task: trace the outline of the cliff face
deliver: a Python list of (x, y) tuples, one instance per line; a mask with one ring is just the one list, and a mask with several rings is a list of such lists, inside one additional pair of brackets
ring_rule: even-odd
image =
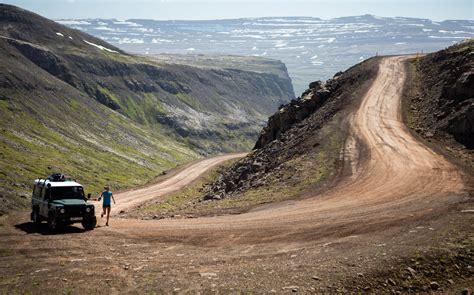
[[(17, 200), (9, 197), (29, 193), (29, 182), (36, 177), (47, 175), (53, 170), (60, 170), (76, 177), (94, 191), (107, 181), (116, 188), (131, 186), (146, 182), (162, 171), (184, 161), (195, 158), (202, 154), (251, 149), (265, 118), (278, 106), (294, 97), (291, 82), (282, 63), (267, 59), (223, 57), (211, 66), (188, 65), (127, 54), (109, 44), (79, 31), (70, 29), (32, 13), (13, 6), (0, 4), (0, 125), (0, 176), (2, 180), (0, 195), (13, 206)], [(245, 67), (228, 68), (232, 64), (245, 64)]]
[(454, 155), (473, 168), (474, 163), (474, 107), (474, 40), (470, 39), (447, 48), (447, 49), (414, 59), (408, 68), (410, 77), (407, 81), (407, 124), (421, 136), (428, 140), (437, 142), (439, 146), (448, 147)]
[(330, 96), (336, 86), (337, 80), (333, 79), (324, 84), (320, 81), (313, 82), (309, 85), (309, 89), (304, 92), (299, 99), (291, 101), (289, 104), (281, 106), (278, 112), (271, 116), (268, 120), (267, 126), (263, 128), (257, 141), (254, 149), (260, 149), (279, 137), (283, 133), (291, 128), (295, 124), (302, 121), (323, 105)]

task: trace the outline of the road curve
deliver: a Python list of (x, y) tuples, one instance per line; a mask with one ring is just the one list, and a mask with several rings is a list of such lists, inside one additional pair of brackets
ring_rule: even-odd
[[(122, 210), (130, 209), (149, 200), (157, 200), (166, 195), (179, 190), (190, 184), (197, 179), (204, 173), (210, 169), (223, 162), (229, 160), (243, 157), (248, 153), (239, 153), (237, 154), (231, 154), (221, 155), (201, 160), (185, 168), (174, 175), (158, 183), (142, 188), (128, 190), (124, 192), (114, 194), (114, 197), (117, 202), (117, 204), (113, 206), (113, 215), (117, 214)], [(97, 210), (96, 214), (100, 214), (101, 210)]]
[[(362, 100), (360, 107), (350, 117), (351, 134), (348, 139), (343, 153), (347, 163), (350, 167), (351, 175), (341, 180), (337, 186), (323, 193), (304, 200), (286, 203), (282, 206), (272, 206), (239, 215), (180, 220), (169, 219), (158, 221), (149, 221), (117, 219), (110, 230), (133, 236), (154, 237), (198, 244), (253, 243), (286, 240), (307, 240), (331, 236), (340, 236), (382, 230), (388, 225), (401, 225), (411, 217), (435, 214), (450, 204), (458, 202), (466, 196), (462, 172), (444, 158), (416, 140), (410, 133), (402, 122), (401, 109), (401, 97), (405, 76), (403, 63), (409, 57), (387, 57), (380, 62), (378, 74), (372, 86)], [(167, 185), (161, 184), (152, 187), (117, 196), (122, 208), (137, 204), (136, 200), (150, 199), (160, 193), (165, 193)]]

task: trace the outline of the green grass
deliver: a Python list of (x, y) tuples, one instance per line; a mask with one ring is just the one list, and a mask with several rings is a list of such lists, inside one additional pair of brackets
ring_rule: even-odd
[(198, 100), (197, 100), (191, 96), (185, 93), (179, 93), (175, 95), (178, 99), (193, 109), (197, 111), (204, 109), (204, 107), (200, 104)]
[[(20, 198), (21, 194), (28, 197), (31, 193), (31, 186), (34, 179), (47, 176), (54, 172), (61, 172), (70, 175), (85, 186), (86, 192), (95, 194), (99, 193), (104, 184), (108, 184), (115, 190), (122, 189), (144, 184), (157, 176), (163, 171), (172, 168), (181, 163), (197, 158), (199, 156), (183, 144), (163, 134), (159, 130), (137, 124), (102, 106), (98, 113), (84, 108), (79, 101), (71, 99), (63, 99), (50, 108), (38, 108), (38, 113), (32, 113), (25, 110), (25, 106), (17, 101), (0, 101), (0, 123), (2, 127), (0, 131), (0, 196), (7, 200), (0, 205), (0, 215), (20, 204), (25, 207), (28, 203), (28, 199)], [(64, 120), (74, 123), (64, 124)], [(76, 114), (78, 118), (70, 118)]]

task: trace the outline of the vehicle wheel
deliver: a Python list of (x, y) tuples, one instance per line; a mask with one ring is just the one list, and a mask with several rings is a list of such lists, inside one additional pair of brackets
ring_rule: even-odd
[(48, 226), (49, 230), (54, 231), (56, 231), (59, 227), (58, 223), (55, 217), (51, 215), (50, 215), (48, 219)]
[(42, 220), (37, 210), (35, 210), (32, 212), (32, 216), (31, 218), (34, 224), (36, 225), (40, 225), (42, 222)]
[(95, 228), (96, 224), (96, 219), (94, 218), (92, 219), (85, 220), (82, 222), (82, 226), (83, 226), (85, 230), (93, 230)]

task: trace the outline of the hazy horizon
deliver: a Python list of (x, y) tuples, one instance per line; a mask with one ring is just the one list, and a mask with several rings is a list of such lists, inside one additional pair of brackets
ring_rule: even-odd
[(52, 19), (76, 19), (93, 18), (138, 19), (171, 20), (212, 20), (261, 17), (314, 17), (324, 19), (369, 14), (381, 17), (409, 17), (430, 19), (435, 21), (452, 20), (472, 20), (474, 16), (474, 3), (469, 0), (444, 0), (426, 1), (395, 0), (384, 1), (366, 0), (362, 1), (348, 0), (333, 1), (321, 0), (312, 1), (306, 0), (295, 1), (279, 0), (260, 0), (256, 1), (244, 0), (161, 0), (157, 1), (149, 0), (134, 1), (128, 0), (24, 0), (17, 1), (3, 1), (3, 3), (12, 4)]

